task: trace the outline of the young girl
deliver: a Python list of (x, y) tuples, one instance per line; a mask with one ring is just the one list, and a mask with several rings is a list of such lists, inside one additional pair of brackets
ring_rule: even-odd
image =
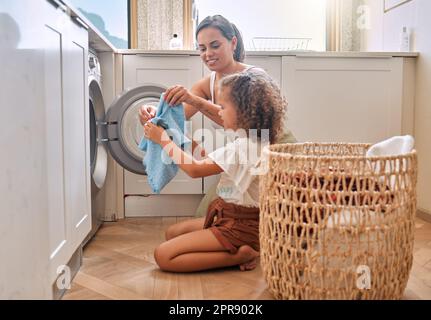
[[(174, 272), (190, 272), (239, 265), (241, 270), (251, 270), (256, 267), (259, 254), (259, 209), (258, 176), (249, 171), (258, 164), (259, 154), (253, 156), (252, 150), (260, 151), (262, 137), (269, 132), (269, 142), (274, 143), (282, 130), (283, 120), (286, 103), (280, 94), (279, 88), (265, 73), (257, 71), (249, 71), (227, 76), (221, 80), (219, 91), (220, 116), (223, 121), (224, 129), (246, 132), (245, 136), (238, 137), (233, 141), (209, 154), (204, 160), (196, 160), (184, 152), (169, 139), (163, 129), (149, 122), (144, 125), (144, 134), (146, 138), (161, 145), (177, 165), (191, 177), (196, 178), (204, 177), (221, 173), (221, 178), (217, 188), (218, 198), (210, 204), (206, 218), (195, 219), (172, 225), (166, 232), (166, 241), (156, 248), (154, 255), (157, 263), (162, 270)], [(249, 134), (253, 128), (256, 134)]]

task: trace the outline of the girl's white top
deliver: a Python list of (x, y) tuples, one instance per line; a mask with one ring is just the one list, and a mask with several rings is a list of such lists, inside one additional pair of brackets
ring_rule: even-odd
[(259, 139), (246, 137), (238, 137), (233, 141), (209, 154), (208, 157), (223, 169), (217, 188), (217, 195), (227, 202), (248, 207), (259, 207), (259, 177), (256, 173), (260, 158), (261, 152), (261, 148), (263, 145)]

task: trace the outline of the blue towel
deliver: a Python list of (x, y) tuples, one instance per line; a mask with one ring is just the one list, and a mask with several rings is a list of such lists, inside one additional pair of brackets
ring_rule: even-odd
[[(174, 178), (178, 171), (178, 167), (163, 150), (161, 146), (143, 137), (139, 145), (140, 149), (146, 152), (144, 157), (143, 162), (148, 178), (148, 182), (153, 192), (157, 194)], [(185, 118), (184, 109), (182, 104), (174, 107), (169, 106), (164, 99), (162, 93), (156, 115), (151, 121), (154, 124), (164, 127), (174, 143), (183, 149), (183, 150), (191, 146), (191, 141), (185, 135), (184, 128)]]

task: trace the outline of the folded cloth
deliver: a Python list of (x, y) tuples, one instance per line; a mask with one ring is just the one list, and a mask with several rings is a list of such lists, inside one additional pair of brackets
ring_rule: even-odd
[(405, 136), (397, 136), (376, 144), (371, 147), (370, 148), (367, 153), (366, 157), (385, 156), (393, 156), (404, 155), (412, 152), (415, 142), (413, 137), (409, 135)]
[[(404, 136), (396, 136), (384, 141), (378, 143), (369, 148), (367, 152), (366, 157), (385, 157), (400, 156), (408, 154), (412, 152), (414, 148), (415, 141), (413, 137), (409, 135)], [(380, 163), (377, 163), (374, 168), (374, 172), (381, 175), (381, 170)], [(387, 160), (385, 165), (386, 169), (385, 172), (388, 174), (391, 170), (391, 165)], [(390, 186), (393, 190), (396, 182), (393, 175), (390, 179)], [(400, 168), (400, 165), (397, 161), (396, 166), (396, 172), (399, 172)], [(383, 181), (385, 177), (380, 177), (380, 180)]]
[[(143, 162), (148, 178), (148, 182), (153, 192), (157, 194), (174, 178), (178, 171), (178, 167), (169, 157), (159, 144), (157, 144), (143, 137), (139, 145), (140, 149), (145, 152)], [(184, 150), (191, 146), (191, 141), (185, 135), (185, 117), (183, 105), (181, 104), (171, 108), (164, 99), (163, 94), (162, 93), (157, 110), (156, 116), (152, 119), (150, 121), (155, 124), (163, 127), (176, 145), (180, 147)]]

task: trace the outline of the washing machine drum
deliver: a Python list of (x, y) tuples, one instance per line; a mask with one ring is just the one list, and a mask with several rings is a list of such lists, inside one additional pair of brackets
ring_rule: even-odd
[(89, 78), (89, 102), (90, 124), (90, 157), (92, 181), (97, 188), (102, 188), (105, 182), (107, 173), (107, 150), (105, 144), (107, 134), (106, 131), (106, 127), (102, 125), (105, 118), (105, 107), (102, 94), (99, 83), (93, 78)]
[(127, 90), (117, 97), (108, 110), (107, 117), (107, 122), (108, 146), (111, 154), (118, 163), (124, 168), (132, 172), (139, 174), (146, 174), (142, 161), (144, 156), (144, 152), (138, 148), (143, 136), (143, 128), (139, 120), (139, 108), (143, 105), (151, 105), (157, 108), (162, 93), (166, 91), (165, 87), (150, 84)]

